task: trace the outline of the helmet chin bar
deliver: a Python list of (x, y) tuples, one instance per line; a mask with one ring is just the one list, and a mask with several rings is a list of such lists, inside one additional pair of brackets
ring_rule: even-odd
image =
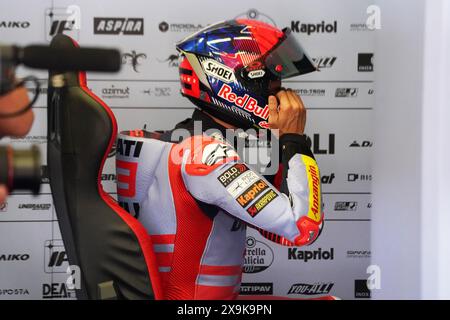
[(252, 128), (255, 129), (262, 129), (258, 125), (250, 121), (246, 121), (241, 117), (237, 115), (235, 117), (233, 113), (228, 111), (224, 110), (220, 107), (192, 97), (192, 96), (182, 94), (187, 98), (195, 105), (201, 109), (207, 112), (211, 115), (217, 118), (238, 128), (245, 130)]

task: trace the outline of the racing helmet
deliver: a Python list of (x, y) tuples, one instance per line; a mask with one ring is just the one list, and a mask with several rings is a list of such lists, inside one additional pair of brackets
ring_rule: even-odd
[(236, 19), (213, 24), (199, 31), (176, 44), (179, 55), (179, 70), (181, 85), (181, 93), (197, 106), (219, 119), (243, 129), (252, 128), (268, 128), (269, 109), (267, 104), (269, 96), (276, 93), (281, 88), (281, 80), (315, 71), (317, 68), (296, 39), (289, 28), (281, 30), (269, 24), (257, 20), (241, 19)]

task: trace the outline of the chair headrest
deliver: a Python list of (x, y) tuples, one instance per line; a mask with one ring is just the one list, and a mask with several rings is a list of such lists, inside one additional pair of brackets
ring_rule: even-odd
[[(53, 70), (49, 70), (50, 77), (54, 75), (63, 73), (65, 77), (67, 87), (68, 86), (75, 86), (86, 87), (86, 71), (75, 71)], [(68, 36), (64, 34), (58, 34), (54, 36), (49, 46), (53, 48), (64, 49), (79, 48), (78, 44), (75, 40)]]

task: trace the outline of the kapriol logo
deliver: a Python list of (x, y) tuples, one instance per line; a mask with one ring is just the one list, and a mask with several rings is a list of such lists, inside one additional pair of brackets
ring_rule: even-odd
[(243, 273), (258, 273), (263, 271), (267, 269), (272, 265), (274, 258), (274, 254), (272, 249), (266, 244), (262, 242), (257, 240), (253, 237), (250, 236), (246, 238), (246, 245), (244, 262)]

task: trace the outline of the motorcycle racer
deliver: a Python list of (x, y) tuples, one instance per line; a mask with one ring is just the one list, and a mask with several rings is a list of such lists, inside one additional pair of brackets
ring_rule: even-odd
[[(319, 170), (304, 132), (306, 121), (306, 110), (299, 96), (292, 91), (281, 89), (281, 80), (317, 70), (310, 59), (288, 29), (283, 31), (260, 21), (238, 19), (212, 25), (185, 39), (177, 45), (180, 56), (181, 93), (197, 106), (191, 118), (179, 123), (173, 130), (163, 132), (131, 131), (120, 133), (117, 145), (118, 202), (144, 225), (152, 241), (162, 282), (165, 299), (236, 299), (239, 293), (245, 246), (246, 225), (256, 229), (265, 237), (284, 246), (301, 246), (311, 244), (319, 236), (323, 223), (322, 201)], [(233, 142), (227, 139), (227, 130), (252, 128), (278, 130), (281, 161), (277, 175), (263, 176), (237, 152)], [(179, 138), (178, 130), (186, 130), (190, 135)], [(201, 122), (202, 132), (195, 132), (195, 122)]]

